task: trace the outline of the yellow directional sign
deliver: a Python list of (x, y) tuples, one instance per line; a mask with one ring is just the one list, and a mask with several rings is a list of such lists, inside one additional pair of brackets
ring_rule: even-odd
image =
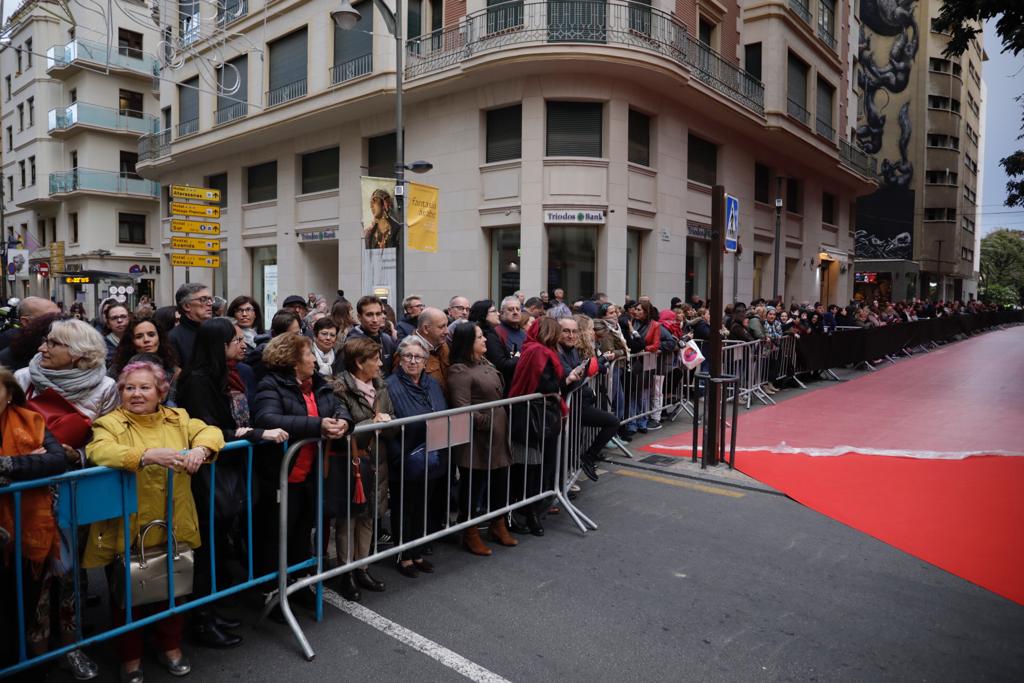
[(186, 199), (191, 200), (214, 201), (220, 202), (221, 196), (221, 191), (216, 189), (176, 185), (171, 185), (170, 191), (172, 199)]
[(216, 218), (220, 218), (220, 207), (176, 202), (171, 202), (171, 213), (174, 215), (195, 216), (199, 217)]
[(195, 267), (218, 268), (220, 265), (220, 256), (207, 256), (195, 254), (186, 254), (172, 253), (170, 258), (172, 266), (179, 267)]
[(176, 232), (216, 236), (220, 234), (220, 228), (219, 224), (210, 222), (172, 219), (171, 224), (171, 228), (172, 232)]
[(209, 239), (171, 236), (170, 245), (171, 249), (190, 250), (215, 251), (220, 251), (220, 241), (213, 239)]

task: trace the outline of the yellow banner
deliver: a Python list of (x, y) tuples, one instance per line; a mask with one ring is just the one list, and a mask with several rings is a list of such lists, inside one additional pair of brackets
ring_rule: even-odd
[(189, 250), (214, 251), (220, 251), (220, 242), (216, 240), (197, 238), (172, 236), (170, 239), (170, 246), (172, 249)]
[(218, 268), (220, 265), (220, 256), (207, 256), (195, 254), (186, 254), (172, 253), (170, 257), (171, 265), (178, 267), (195, 267)]
[(170, 192), (172, 199), (179, 199), (197, 200), (208, 201), (215, 201), (219, 202), (221, 198), (221, 191), (216, 189), (176, 185), (171, 185)]
[(176, 202), (171, 202), (171, 213), (175, 215), (192, 216), (212, 218), (220, 218), (220, 208), (216, 206), (207, 206), (196, 204), (191, 204)]
[(437, 187), (409, 182), (408, 187), (408, 197), (406, 207), (406, 221), (408, 228), (408, 247), (413, 250), (433, 253), (437, 253), (438, 247), (438, 211), (439, 191)]
[(220, 234), (220, 224), (209, 222), (174, 219), (171, 222), (171, 228), (172, 232), (176, 232), (208, 235), (212, 236), (216, 236)]
[(50, 266), (51, 274), (55, 275), (64, 272), (65, 268), (65, 245), (64, 241), (55, 241), (50, 244)]

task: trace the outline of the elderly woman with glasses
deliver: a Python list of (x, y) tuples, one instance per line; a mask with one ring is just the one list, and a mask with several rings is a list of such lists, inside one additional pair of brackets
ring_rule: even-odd
[[(443, 493), (448, 474), (446, 464), (435, 467), (441, 472), (426, 472), (429, 479), (425, 488), (423, 479), (402, 478), (405, 471), (403, 463), (417, 448), (426, 444), (426, 422), (416, 422), (397, 429), (394, 434), (394, 446), (388, 467), (389, 483), (391, 494), (391, 534), (396, 543), (406, 543), (420, 538), (431, 530), (440, 528), (440, 519), (447, 511), (447, 500)], [(398, 347), (399, 365), (387, 379), (387, 387), (396, 419), (422, 415), (447, 409), (447, 402), (439, 383), (423, 371), (430, 352), (425, 343), (419, 336), (413, 335), (403, 338)], [(416, 549), (399, 555), (397, 567), (400, 573), (409, 578), (416, 578), (420, 572), (431, 573), (434, 566)]]
[(342, 354), (336, 352), (335, 347), (339, 330), (336, 322), (331, 317), (321, 317), (312, 325), (313, 335), (313, 352), (316, 359), (317, 372), (324, 377), (329, 379), (335, 376), (343, 370)]

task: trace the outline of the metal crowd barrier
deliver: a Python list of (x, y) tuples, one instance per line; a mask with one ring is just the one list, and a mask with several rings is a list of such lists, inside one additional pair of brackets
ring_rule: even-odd
[[(562, 485), (564, 442), (575, 443), (572, 424), (562, 419), (561, 413), (541, 409), (547, 400), (557, 404), (558, 398), (534, 394), (382, 422), (361, 424), (342, 440), (307, 439), (291, 445), (280, 466), (280, 488), (287, 491), (290, 463), (304, 446), (316, 444), (318, 472), (327, 467), (345, 467), (344, 490), (354, 496), (354, 485), (362, 483), (367, 509), (353, 515), (350, 499), (344, 501), (345, 512), (335, 519), (347, 525), (349, 551), (344, 558), (339, 547), (336, 567), (326, 568), (322, 526), (324, 501), (323, 478), (318, 475), (316, 489), (316, 530), (312, 561), (307, 565), (313, 572), (300, 577), (290, 577), (296, 567), (289, 567), (287, 548), (289, 505), (287, 495), (280, 496), (279, 517), (280, 522), (278, 592), (265, 608), (265, 615), (278, 604), (307, 661), (316, 655), (292, 611), (289, 596), (315, 585), (317, 620), (322, 616), (322, 584), (326, 580), (409, 551), (441, 538), (532, 505), (546, 505), (556, 499), (583, 533), (598, 526), (570, 502)], [(477, 422), (488, 425), (487, 470), (470, 469), (466, 488), (472, 493), (474, 476), (486, 476), (486, 494), (459, 503), (467, 514), (452, 522), (450, 512), (451, 490), (455, 483), (453, 448), (465, 445), (473, 454)], [(384, 468), (398, 468), (398, 474), (388, 472), (390, 506), (401, 505), (401, 512), (393, 516), (389, 531), (392, 541), (389, 545), (380, 540), (381, 503), (376, 483), (355, 475), (353, 463), (364, 457), (371, 458), (378, 477)], [(493, 501), (495, 469), (491, 469), (495, 439), (503, 439), (511, 454), (512, 468), (522, 467), (521, 484), (508, 477), (497, 501)], [(366, 557), (351, 557), (354, 533), (352, 523), (361, 514), (373, 526), (372, 545)], [(406, 478), (407, 456), (417, 445), (418, 435), (408, 436), (422, 428), (425, 433), (424, 473), (421, 480)], [(509, 422), (505, 433), (496, 433), (494, 415), (507, 410)], [(406, 528), (406, 513), (414, 505), (420, 516), (413, 528)], [(527, 423), (538, 420), (539, 437), (532, 437)], [(551, 420), (559, 421), (558, 434), (547, 435)], [(436, 476), (431, 476), (431, 453), (437, 453)], [(524, 434), (522, 443), (512, 438), (514, 434)]]
[[(167, 534), (167, 575), (169, 600), (167, 608), (155, 614), (141, 618), (133, 618), (132, 609), (125, 609), (125, 624), (86, 637), (82, 630), (83, 599), (80, 580), (81, 558), (79, 532), (94, 522), (120, 517), (123, 525), (122, 538), (123, 548), (130, 549), (134, 540), (129, 538), (131, 516), (138, 508), (135, 472), (103, 467), (91, 467), (55, 476), (14, 483), (0, 488), (0, 496), (12, 496), (14, 516), (14, 529), (8, 544), (13, 546), (13, 578), (16, 597), (17, 663), (0, 662), (0, 678), (19, 672), (77, 649), (100, 643), (141, 627), (268, 582), (278, 576), (278, 570), (256, 576), (253, 558), (253, 444), (247, 441), (234, 441), (227, 444), (218, 457), (233, 450), (246, 450), (246, 526), (247, 557), (246, 580), (224, 588), (217, 585), (217, 566), (215, 498), (217, 461), (203, 466), (210, 468), (209, 519), (204, 527), (203, 542), (208, 543), (211, 568), (211, 590), (209, 594), (180, 601), (175, 598), (173, 563), (174, 550), (171, 534)], [(65, 573), (53, 578), (66, 590), (69, 582), (73, 594), (75, 621), (74, 641), (34, 656), (28, 656), (27, 616), (35, 606), (25, 604), (25, 566), (22, 547), (22, 498), (25, 491), (46, 487), (57, 493), (56, 517), (63, 539)], [(167, 524), (173, 530), (174, 471), (167, 469)], [(131, 606), (130, 552), (125, 551), (123, 564), (126, 606)], [(287, 574), (315, 565), (315, 557), (285, 569)], [(260, 448), (273, 448), (274, 444), (261, 444)], [(0, 565), (6, 560), (0, 554)], [(10, 566), (3, 566), (8, 574)]]

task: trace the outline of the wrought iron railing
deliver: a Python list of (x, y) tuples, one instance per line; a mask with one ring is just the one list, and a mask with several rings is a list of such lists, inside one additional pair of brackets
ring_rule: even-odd
[(247, 115), (247, 102), (237, 102), (215, 111), (215, 124), (218, 125), (243, 117)]
[(809, 126), (810, 120), (810, 113), (804, 106), (802, 103), (791, 98), (787, 98), (787, 113), (792, 117), (804, 124)]
[(877, 174), (877, 162), (875, 158), (869, 156), (845, 140), (839, 139), (839, 155), (841, 163), (868, 178), (874, 178)]
[(176, 127), (176, 137), (179, 138), (197, 133), (199, 129), (199, 121), (197, 117), (189, 120), (179, 122)]
[(482, 54), (527, 45), (543, 45), (565, 43), (607, 44), (646, 50), (670, 59), (692, 71), (695, 78), (722, 94), (759, 114), (763, 114), (764, 90), (760, 82), (707, 46), (689, 36), (685, 25), (668, 13), (637, 3), (609, 3), (592, 0), (552, 0), (548, 2), (505, 2), (468, 15), (463, 23), (443, 28), (408, 41), (406, 77), (410, 79), (440, 71)]
[(226, 0), (218, 4), (217, 13), (217, 22), (218, 26), (224, 26), (247, 15), (248, 13), (248, 0)]
[(817, 28), (817, 35), (830, 49), (835, 50), (837, 46), (837, 41), (833, 33), (823, 26), (819, 24)]
[(139, 161), (151, 161), (167, 155), (171, 150), (171, 136), (172, 130), (169, 128), (158, 132), (141, 136), (138, 145), (138, 157)]
[(835, 141), (835, 130), (832, 126), (830, 121), (824, 120), (820, 118), (816, 118), (816, 133), (820, 136), (824, 137), (831, 141)]
[(299, 80), (271, 90), (266, 92), (266, 101), (269, 108), (297, 98), (307, 95), (307, 79), (304, 78)]
[(811, 15), (809, 7), (809, 0), (789, 0), (789, 8), (807, 23), (811, 24)]
[(330, 68), (330, 83), (334, 85), (371, 73), (373, 69), (372, 56), (372, 52), (367, 54), (336, 64)]

